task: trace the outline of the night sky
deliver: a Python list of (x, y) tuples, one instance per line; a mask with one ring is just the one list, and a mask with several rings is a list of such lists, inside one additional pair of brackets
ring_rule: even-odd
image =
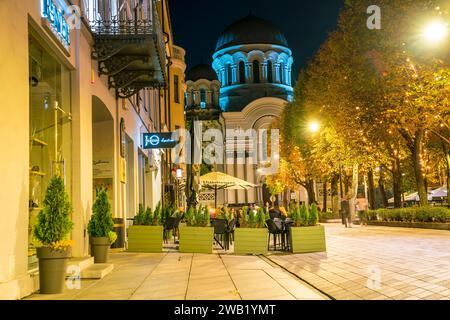
[(304, 67), (325, 40), (328, 33), (336, 28), (339, 11), (345, 0), (224, 0), (220, 1), (212, 0), (169, 0), (174, 38), (176, 44), (186, 49), (188, 70), (200, 62), (211, 63), (217, 39), (225, 28), (237, 20), (248, 15), (251, 9), (254, 15), (265, 19), (277, 25), (286, 35), (290, 47), (294, 55), (294, 80), (296, 80), (299, 70)]

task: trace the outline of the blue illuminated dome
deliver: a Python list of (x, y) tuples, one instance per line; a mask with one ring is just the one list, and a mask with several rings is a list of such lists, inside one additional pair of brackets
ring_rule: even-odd
[(220, 106), (225, 112), (240, 112), (251, 103), (262, 98), (278, 98), (288, 102), (293, 100), (292, 73), (293, 57), (284, 34), (273, 24), (263, 19), (250, 14), (250, 15), (230, 25), (220, 36), (217, 42), (216, 51), (213, 56), (212, 66), (221, 84), (219, 100)]
[(230, 25), (220, 36), (216, 46), (216, 51), (226, 48), (238, 45), (251, 44), (267, 44), (278, 45), (288, 47), (288, 43), (285, 36), (280, 30), (280, 29), (273, 24), (263, 19), (250, 14), (250, 15)]

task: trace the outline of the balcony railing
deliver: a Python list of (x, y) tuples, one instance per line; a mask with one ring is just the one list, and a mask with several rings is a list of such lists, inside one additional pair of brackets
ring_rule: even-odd
[(99, 70), (100, 74), (108, 75), (110, 85), (118, 90), (118, 96), (127, 96), (144, 87), (151, 87), (164, 85), (165, 81), (166, 50), (163, 33), (157, 9), (156, 0), (81, 0), (81, 7), (83, 18), (90, 28), (95, 40), (93, 58), (99, 61)]
[(143, 34), (150, 34), (157, 31), (155, 23), (157, 19), (154, 0), (82, 0), (82, 8), (83, 16), (87, 21), (93, 34), (118, 35)]

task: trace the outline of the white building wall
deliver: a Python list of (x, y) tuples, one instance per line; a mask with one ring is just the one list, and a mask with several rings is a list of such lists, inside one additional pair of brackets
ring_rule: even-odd
[[(121, 117), (125, 118), (128, 135), (134, 140), (136, 161), (132, 164), (136, 175), (133, 180), (137, 182), (137, 147), (140, 143), (141, 126), (149, 124), (142, 121), (146, 117), (145, 112), (140, 115), (130, 106), (127, 111), (120, 109), (113, 90), (109, 90), (106, 77), (98, 78), (98, 63), (91, 59), (92, 40), (89, 32), (82, 23), (82, 30), (71, 30), (70, 56), (66, 55), (42, 27), (40, 1), (0, 1), (0, 41), (2, 48), (0, 55), (0, 93), (2, 97), (0, 124), (0, 147), (4, 152), (0, 162), (2, 181), (0, 185), (0, 261), (0, 299), (18, 299), (38, 290), (36, 274), (28, 271), (28, 251), (29, 150), (29, 58), (28, 46), (29, 30), (34, 30), (55, 57), (71, 70), (72, 136), (72, 196), (74, 228), (72, 232), (72, 238), (75, 243), (72, 251), (74, 257), (86, 257), (89, 253), (88, 235), (85, 231), (91, 215), (93, 199), (92, 98), (95, 94), (105, 105), (113, 117), (114, 130), (110, 137), (114, 142), (114, 199), (113, 208), (121, 208), (123, 199), (120, 195), (119, 168), (120, 147), (119, 134)], [(152, 201), (154, 207), (161, 198), (161, 170), (151, 173)], [(115, 217), (125, 217), (124, 212), (120, 210), (114, 210)], [(137, 191), (134, 196), (138, 197)]]

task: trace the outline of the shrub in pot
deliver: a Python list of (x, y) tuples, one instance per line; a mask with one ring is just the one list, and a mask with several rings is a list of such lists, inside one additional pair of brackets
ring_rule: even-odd
[(268, 238), (269, 236), (265, 221), (269, 218), (264, 212), (263, 208), (260, 208), (255, 215), (252, 211), (247, 215), (245, 209), (243, 212), (240, 223), (240, 228), (235, 229), (234, 253), (239, 255), (258, 254), (266, 254), (268, 250), (267, 249)]
[(88, 225), (88, 232), (90, 239), (91, 254), (94, 258), (95, 263), (107, 263), (108, 259), (109, 249), (112, 244), (117, 239), (117, 235), (113, 231), (114, 224), (111, 212), (111, 207), (106, 190), (101, 190), (98, 194), (95, 202), (93, 206), (93, 214)]
[(135, 218), (133, 226), (128, 227), (128, 251), (132, 252), (153, 253), (157, 253), (162, 252), (163, 244), (163, 237), (162, 214), (161, 206), (159, 203), (154, 211), (150, 208), (144, 209), (143, 205), (139, 205), (139, 210)]
[(210, 217), (209, 208), (201, 206), (197, 209), (192, 207), (185, 213), (186, 226), (180, 228), (180, 252), (185, 253), (203, 253), (208, 254), (212, 253), (213, 247), (214, 229), (210, 225)]
[(61, 177), (57, 176), (52, 178), (46, 191), (43, 210), (38, 214), (38, 222), (34, 230), (34, 235), (38, 242), (37, 255), (39, 261), (40, 294), (57, 294), (63, 292), (67, 261), (71, 256), (72, 241), (66, 239), (72, 229), (73, 224), (70, 218), (72, 211), (72, 207), (65, 189), (64, 181)]
[(325, 231), (324, 227), (318, 224), (318, 209), (316, 204), (311, 205), (310, 211), (305, 204), (300, 207), (295, 208), (291, 215), (294, 223), (294, 226), (290, 228), (290, 235), (291, 251), (294, 253), (304, 253), (321, 252), (326, 251), (326, 246)]

